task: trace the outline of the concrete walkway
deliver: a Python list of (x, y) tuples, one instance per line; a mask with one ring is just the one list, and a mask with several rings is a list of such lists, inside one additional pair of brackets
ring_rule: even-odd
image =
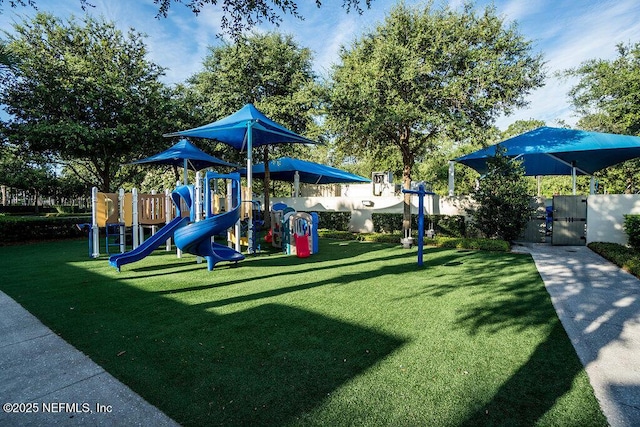
[(611, 427), (640, 426), (640, 280), (599, 256), (585, 246), (552, 246), (548, 244), (527, 244), (514, 248), (519, 252), (530, 253), (550, 295), (556, 311), (588, 375), (596, 396)]
[(77, 425), (114, 426), (177, 426), (175, 422), (117, 380), (83, 354), (63, 340), (8, 296), (0, 291), (0, 405), (0, 426), (73, 426)]

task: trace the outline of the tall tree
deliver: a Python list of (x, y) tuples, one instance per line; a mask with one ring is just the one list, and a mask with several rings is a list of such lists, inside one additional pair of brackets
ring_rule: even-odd
[[(430, 2), (423, 8), (413, 9), (401, 4), (393, 9), (383, 23), (340, 52), (341, 63), (333, 68), (328, 100), (328, 122), (342, 149), (355, 153), (380, 153), (391, 144), (401, 153), (403, 165), (402, 176), (404, 188), (409, 188), (416, 159), (423, 157), (436, 148), (437, 140), (447, 136), (460, 141), (474, 134), (473, 129), (487, 127), (499, 115), (526, 104), (525, 97), (531, 90), (543, 85), (542, 56), (531, 54), (532, 44), (519, 34), (515, 25), (506, 27), (492, 6), (477, 13), (469, 2), (458, 10), (447, 7), (435, 9)], [(410, 197), (407, 193), (405, 197), (403, 227), (407, 237), (410, 224)]]
[[(254, 34), (234, 43), (210, 48), (210, 52), (203, 62), (204, 70), (189, 79), (190, 87), (194, 94), (191, 98), (210, 121), (220, 118), (237, 110), (247, 103), (252, 103), (270, 118), (296, 132), (313, 138), (318, 135), (317, 126), (312, 118), (315, 110), (316, 89), (315, 76), (312, 70), (312, 55), (309, 49), (299, 47), (292, 36), (273, 33)], [(263, 146), (263, 162), (268, 163), (269, 150), (276, 150), (290, 153), (298, 147), (275, 147)], [(266, 206), (269, 200), (269, 189), (268, 175), (266, 173), (264, 190)]]
[[(573, 87), (569, 93), (573, 106), (581, 117), (577, 125), (582, 128), (597, 131), (640, 136), (640, 43), (617, 45), (617, 57), (612, 60), (595, 59), (585, 62), (575, 69), (567, 70), (566, 75), (579, 78), (579, 82)], [(633, 193), (640, 191), (640, 161), (635, 159), (596, 173), (599, 182), (608, 192)]]
[(125, 35), (115, 28), (114, 24), (86, 17), (80, 24), (73, 19), (66, 22), (47, 14), (38, 13), (32, 21), (14, 24), (14, 33), (7, 35), (6, 48), (18, 60), (14, 66), (0, 76), (0, 103), (5, 105), (10, 117), (4, 131), (11, 142), (33, 152), (49, 156), (52, 161), (59, 161), (72, 168), (79, 164), (91, 175), (90, 180), (104, 191), (115, 189), (127, 178), (120, 165), (167, 144), (162, 139), (162, 133), (171, 127), (166, 123), (170, 97), (169, 90), (158, 80), (164, 70), (145, 58), (147, 52), (141, 36), (132, 31)]

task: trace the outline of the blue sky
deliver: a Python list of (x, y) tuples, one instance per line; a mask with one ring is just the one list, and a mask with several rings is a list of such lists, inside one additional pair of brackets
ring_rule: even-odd
[[(498, 120), (497, 125), (504, 130), (514, 120), (534, 118), (546, 121), (549, 126), (556, 126), (558, 118), (574, 125), (576, 120), (568, 101), (567, 92), (575, 82), (554, 76), (556, 72), (577, 66), (586, 60), (598, 58), (609, 59), (616, 57), (616, 43), (640, 42), (640, 6), (636, 0), (494, 0), (497, 9), (507, 22), (517, 21), (520, 32), (534, 42), (534, 50), (544, 55), (549, 76), (545, 86), (529, 96), (530, 106)], [(90, 0), (96, 7), (88, 9), (88, 13), (116, 22), (117, 26), (125, 31), (131, 27), (147, 35), (146, 42), (151, 60), (167, 69), (164, 79), (166, 83), (178, 83), (199, 71), (208, 47), (221, 43), (215, 36), (220, 33), (220, 12), (219, 8), (205, 7), (197, 17), (180, 3), (173, 3), (167, 18), (156, 19), (157, 7), (152, 0)], [(396, 1), (373, 0), (371, 8), (365, 10), (363, 14), (347, 13), (341, 8), (342, 0), (324, 0), (321, 9), (315, 8), (315, 1), (300, 0), (300, 11), (306, 20), (302, 21), (286, 16), (279, 28), (264, 24), (257, 31), (276, 30), (293, 35), (300, 46), (311, 48), (314, 53), (314, 69), (320, 75), (326, 75), (331, 65), (337, 61), (340, 47), (350, 45), (353, 40), (382, 21)], [(79, 0), (37, 0), (38, 9), (63, 17), (84, 15)], [(31, 8), (11, 9), (4, 0), (0, 17), (0, 28), (10, 30), (12, 22), (34, 14)], [(448, 0), (451, 7), (459, 7), (463, 0)], [(406, 4), (420, 6), (421, 1), (405, 0)], [(481, 0), (476, 2), (480, 8), (490, 2)]]

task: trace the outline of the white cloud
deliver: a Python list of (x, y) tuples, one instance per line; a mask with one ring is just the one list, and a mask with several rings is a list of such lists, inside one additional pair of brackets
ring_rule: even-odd
[(568, 95), (569, 90), (576, 84), (578, 80), (557, 77), (555, 73), (577, 67), (583, 62), (593, 59), (613, 59), (616, 55), (615, 45), (620, 42), (640, 41), (640, 10), (634, 0), (618, 1), (593, 1), (573, 2), (566, 0), (546, 5), (546, 10), (527, 17), (525, 9), (512, 8), (510, 13), (522, 20), (520, 29), (528, 38), (536, 41), (537, 49), (543, 53), (547, 63), (548, 75), (545, 87), (539, 89), (529, 96), (530, 106), (498, 121), (498, 126), (503, 129), (515, 120), (532, 118), (543, 120), (553, 127), (560, 119), (574, 126), (578, 119), (572, 109)]
[(342, 47), (347, 47), (355, 38), (356, 25), (352, 16), (349, 16), (342, 19), (334, 31), (327, 35), (327, 37), (317, 48), (315, 65), (316, 71), (322, 74), (327, 74), (333, 65), (339, 61), (339, 52)]
[(506, 5), (502, 5), (502, 2), (498, 2), (497, 6), (497, 10), (499, 14), (506, 17), (510, 21), (519, 21), (539, 12), (544, 8), (544, 1), (519, 0), (506, 1)]

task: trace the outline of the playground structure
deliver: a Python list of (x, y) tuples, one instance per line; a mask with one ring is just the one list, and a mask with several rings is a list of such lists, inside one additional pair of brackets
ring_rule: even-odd
[[(174, 230), (174, 238), (176, 246), (182, 251), (203, 257), (207, 260), (209, 271), (213, 270), (214, 266), (221, 261), (227, 261), (236, 263), (245, 258), (240, 252), (230, 247), (214, 242), (212, 238), (237, 225), (240, 219), (241, 201), (240, 175), (236, 173), (227, 175), (218, 174), (213, 172), (207, 172), (204, 181), (204, 217), (201, 221), (191, 222)], [(230, 179), (228, 186), (228, 211), (215, 214), (212, 208), (213, 200), (210, 182), (217, 179)], [(179, 197), (183, 198), (184, 188), (189, 186), (180, 186), (172, 194), (174, 205), (179, 206)], [(196, 202), (192, 205), (199, 213), (201, 205)]]
[[(225, 261), (236, 263), (244, 258), (241, 251), (243, 244), (250, 254), (260, 250), (259, 244), (249, 248), (247, 236), (249, 228), (256, 237), (263, 224), (260, 212), (260, 202), (242, 199), (243, 190), (240, 185), (240, 175), (236, 173), (223, 175), (207, 171), (204, 177), (198, 171), (195, 185), (181, 185), (171, 192), (167, 190), (159, 194), (141, 194), (135, 189), (128, 193), (121, 189), (118, 193), (100, 193), (94, 188), (92, 192), (92, 221), (89, 236), (90, 256), (96, 258), (100, 256), (100, 229), (105, 231), (105, 247), (111, 265), (119, 270), (124, 265), (139, 261), (165, 243), (167, 252), (171, 250), (173, 240), (180, 256), (183, 251), (206, 259), (210, 271), (218, 262)], [(286, 213), (281, 210), (274, 214), (279, 217), (277, 229), (280, 237), (276, 246), (282, 248), (284, 253), (305, 257), (318, 252), (317, 215), (294, 211), (290, 207)], [(216, 236), (226, 239), (226, 245), (214, 242)], [(109, 253), (112, 247), (117, 247), (117, 254)], [(145, 239), (145, 231), (150, 228), (150, 236)]]
[[(90, 238), (90, 257), (95, 258), (100, 257), (100, 228), (104, 228), (106, 233), (105, 244), (105, 251), (109, 256), (111, 247), (117, 247), (120, 253), (125, 252), (127, 237), (131, 236), (131, 244), (134, 250), (144, 241), (144, 229), (151, 229), (151, 234), (155, 234), (159, 226), (168, 224), (174, 213), (173, 208), (169, 201), (169, 191), (159, 194), (152, 193), (148, 194), (139, 193), (135, 188), (128, 194), (121, 188), (118, 193), (101, 193), (95, 186), (92, 190), (92, 218)], [(168, 240), (166, 250), (170, 250), (171, 245)]]
[(318, 240), (318, 225), (319, 219), (317, 213), (296, 212), (294, 209), (282, 203), (277, 203), (273, 205), (271, 212), (271, 229), (269, 235), (273, 247), (281, 248), (283, 253), (297, 256), (300, 258), (305, 258), (313, 254), (318, 252), (319, 245)]
[[(228, 237), (228, 242), (237, 248), (246, 247), (248, 253), (255, 253), (260, 252), (259, 234), (264, 224), (264, 220), (262, 220), (262, 212), (261, 203), (253, 199), (247, 188), (243, 186), (240, 211), (240, 220), (239, 227), (235, 227), (229, 230)], [(249, 237), (250, 234), (256, 237), (250, 240)]]
[[(172, 192), (166, 191), (161, 194), (140, 194), (135, 190), (126, 194), (123, 189), (116, 193), (100, 193), (94, 188), (92, 192), (92, 221), (89, 239), (91, 257), (96, 258), (100, 256), (100, 228), (106, 232), (105, 247), (108, 255), (110, 247), (117, 246), (120, 253), (110, 256), (110, 264), (118, 269), (123, 265), (141, 260), (163, 244), (170, 250), (172, 237), (178, 249), (178, 257), (184, 251), (207, 259), (209, 270), (220, 261), (237, 262), (245, 257), (239, 253), (239, 244), (236, 250), (213, 242), (213, 236), (221, 235), (234, 226), (239, 229), (240, 209), (240, 174), (223, 175), (212, 172), (207, 172), (203, 181), (200, 172), (196, 178), (196, 185), (180, 185)], [(227, 200), (217, 194), (219, 180), (227, 181)], [(144, 228), (151, 228), (151, 236), (144, 241)], [(131, 251), (126, 251), (127, 239), (131, 235)], [(230, 208), (225, 212), (221, 212), (225, 206)]]

